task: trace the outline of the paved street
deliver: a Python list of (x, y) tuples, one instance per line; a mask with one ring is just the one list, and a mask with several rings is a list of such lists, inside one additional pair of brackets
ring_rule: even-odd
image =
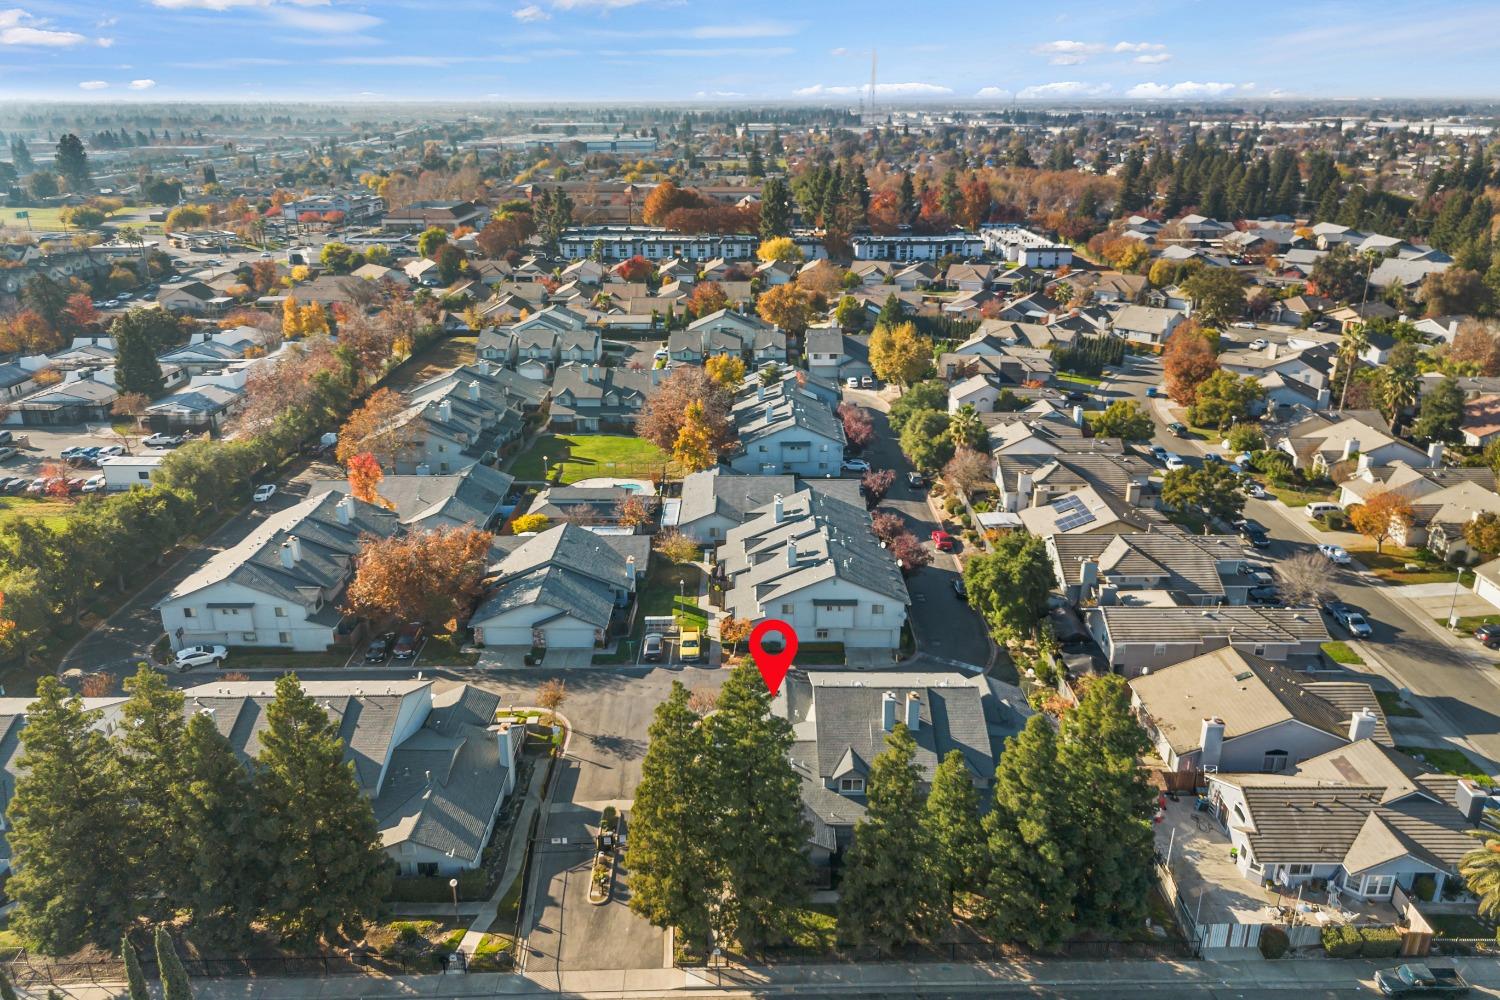
[[(956, 596), (952, 585), (959, 575), (959, 564), (954, 555), (933, 550), (934, 562), (906, 579), (912, 600), (910, 616), (920, 651), (933, 656), (983, 667), (989, 662), (990, 648), (983, 621)], [(878, 509), (894, 511), (902, 516), (912, 532), (930, 548), (929, 536), (938, 527), (926, 502), (925, 491), (910, 488), (905, 477), (912, 467), (901, 451), (887, 420), (888, 401), (873, 392), (845, 390), (845, 398), (871, 411), (876, 438), (863, 454), (874, 469), (894, 469), (897, 480)]]
[[(1420, 710), (1439, 738), (1450, 738), (1469, 751), (1490, 772), (1500, 771), (1500, 676), (1494, 656), (1472, 641), (1451, 641), (1435, 623), (1418, 618), (1384, 586), (1357, 572), (1340, 571), (1333, 588), (1337, 598), (1363, 611), (1375, 630), (1373, 639), (1359, 645), (1373, 669), (1397, 687), (1411, 691), (1413, 705)], [(1116, 398), (1134, 398), (1152, 415), (1157, 426), (1154, 441), (1196, 463), (1201, 460), (1202, 442), (1174, 437), (1167, 430), (1155, 401), (1146, 397), (1146, 387), (1163, 383), (1159, 359), (1130, 356), (1125, 374), (1110, 380), (1097, 395), (1106, 402)], [(1272, 547), (1259, 553), (1279, 559), (1315, 549), (1317, 542), (1300, 510), (1267, 501), (1250, 500), (1245, 507), (1246, 516), (1263, 523), (1272, 539)], [(1335, 639), (1349, 639), (1330, 618), (1323, 617)]]

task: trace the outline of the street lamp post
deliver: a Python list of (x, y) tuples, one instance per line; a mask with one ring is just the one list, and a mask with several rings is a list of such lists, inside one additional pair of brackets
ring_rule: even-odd
[(455, 924), (459, 923), (459, 905), (457, 891), (459, 883), (458, 878), (454, 877), (449, 879), (449, 884), (452, 895), (455, 917)]

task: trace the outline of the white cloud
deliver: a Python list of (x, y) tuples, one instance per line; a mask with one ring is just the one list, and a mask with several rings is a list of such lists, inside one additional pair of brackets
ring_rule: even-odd
[(156, 86), (156, 81), (152, 79), (137, 79), (132, 81), (128, 84), (129, 89), (138, 91), (151, 89)]
[(1172, 59), (1171, 53), (1159, 53), (1145, 54), (1134, 57), (1133, 62), (1140, 64), (1160, 64), (1168, 62)]
[(106, 81), (98, 80), (82, 81), (77, 85), (82, 89), (92, 91), (106, 89), (110, 86)]
[(115, 39), (111, 37), (100, 37), (95, 40), (96, 45), (103, 48), (109, 48), (113, 46), (115, 42)]
[(1157, 99), (1180, 99), (1222, 96), (1234, 92), (1240, 88), (1234, 83), (1185, 81), (1171, 85), (1152, 82), (1135, 85), (1127, 91), (1125, 96), (1132, 98)]
[[(905, 82), (903, 83), (884, 83), (876, 85), (876, 95), (889, 97), (940, 96), (954, 93), (951, 87), (919, 82)], [(794, 90), (792, 95), (801, 97), (824, 96), (850, 96), (868, 92), (868, 86), (850, 85), (825, 85), (819, 84)]]
[(1052, 65), (1071, 65), (1083, 62), (1090, 56), (1103, 52), (1106, 46), (1096, 43), (1088, 43), (1071, 40), (1054, 40), (1037, 45), (1033, 50), (1036, 54), (1048, 56)]
[(1134, 43), (1121, 41), (1112, 48), (1115, 53), (1140, 53), (1163, 52), (1167, 48), (1164, 44), (1144, 42)]
[(368, 29), (383, 23), (381, 19), (367, 14), (341, 10), (311, 10), (304, 6), (273, 6), (265, 8), (272, 18), (289, 27), (308, 32), (335, 35), (347, 35)]
[(848, 49), (843, 47), (838, 47), (830, 50), (830, 55), (836, 58), (846, 57), (850, 54)]
[(994, 86), (987, 86), (976, 92), (974, 96), (979, 99), (1009, 99), (1012, 95), (1010, 91), (1006, 89)]
[(1062, 99), (1103, 96), (1113, 90), (1110, 83), (1088, 83), (1076, 81), (1061, 81), (1046, 84), (1030, 86), (1021, 90), (1017, 96), (1024, 100)]
[(515, 19), (524, 23), (529, 23), (550, 20), (552, 16), (536, 4), (530, 4), (513, 11), (512, 15)]
[(0, 11), (0, 45), (56, 47), (67, 47), (83, 43), (87, 40), (83, 35), (73, 32), (56, 30), (45, 27), (46, 22), (34, 16), (19, 7)]

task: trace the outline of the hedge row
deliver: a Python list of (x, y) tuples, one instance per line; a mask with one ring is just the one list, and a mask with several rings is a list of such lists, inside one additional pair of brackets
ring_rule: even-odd
[(1402, 937), (1396, 929), (1388, 927), (1358, 927), (1351, 925), (1336, 925), (1323, 928), (1321, 937), (1325, 950), (1331, 958), (1362, 958), (1380, 959), (1396, 957), (1400, 954)]

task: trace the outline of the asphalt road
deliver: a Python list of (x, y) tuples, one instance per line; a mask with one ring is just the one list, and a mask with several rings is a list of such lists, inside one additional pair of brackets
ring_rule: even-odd
[[(1417, 621), (1406, 608), (1387, 596), (1386, 588), (1357, 573), (1345, 570), (1338, 573), (1332, 586), (1336, 598), (1364, 612), (1375, 633), (1364, 645), (1379, 662), (1370, 668), (1413, 694), (1411, 700), (1439, 735), (1463, 739), (1471, 752), (1490, 773), (1500, 769), (1500, 674), (1493, 659), (1475, 643), (1469, 648), (1448, 642), (1432, 623)], [(1171, 436), (1146, 395), (1146, 387), (1163, 383), (1158, 359), (1132, 356), (1125, 373), (1109, 381), (1098, 395), (1106, 403), (1118, 398), (1135, 398), (1153, 417), (1157, 430), (1153, 440), (1198, 465), (1204, 442)], [(1270, 502), (1249, 499), (1244, 514), (1265, 526), (1272, 540), (1271, 548), (1256, 551), (1260, 558), (1284, 559), (1298, 553), (1316, 550), (1313, 538), (1295, 520), (1301, 513)], [(1334, 639), (1350, 639), (1331, 618), (1323, 616)]]
[(906, 578), (911, 599), (910, 616), (920, 651), (935, 657), (984, 667), (989, 663), (990, 647), (984, 622), (956, 596), (953, 585), (959, 576), (959, 564), (954, 554), (936, 551), (928, 540), (938, 526), (926, 504), (925, 490), (915, 490), (907, 485), (906, 476), (913, 467), (900, 450), (896, 438), (889, 425), (885, 401), (870, 392), (845, 390), (845, 398), (871, 411), (875, 437), (863, 455), (874, 469), (893, 469), (898, 478), (878, 509), (900, 513), (910, 530), (933, 552), (933, 563)]

